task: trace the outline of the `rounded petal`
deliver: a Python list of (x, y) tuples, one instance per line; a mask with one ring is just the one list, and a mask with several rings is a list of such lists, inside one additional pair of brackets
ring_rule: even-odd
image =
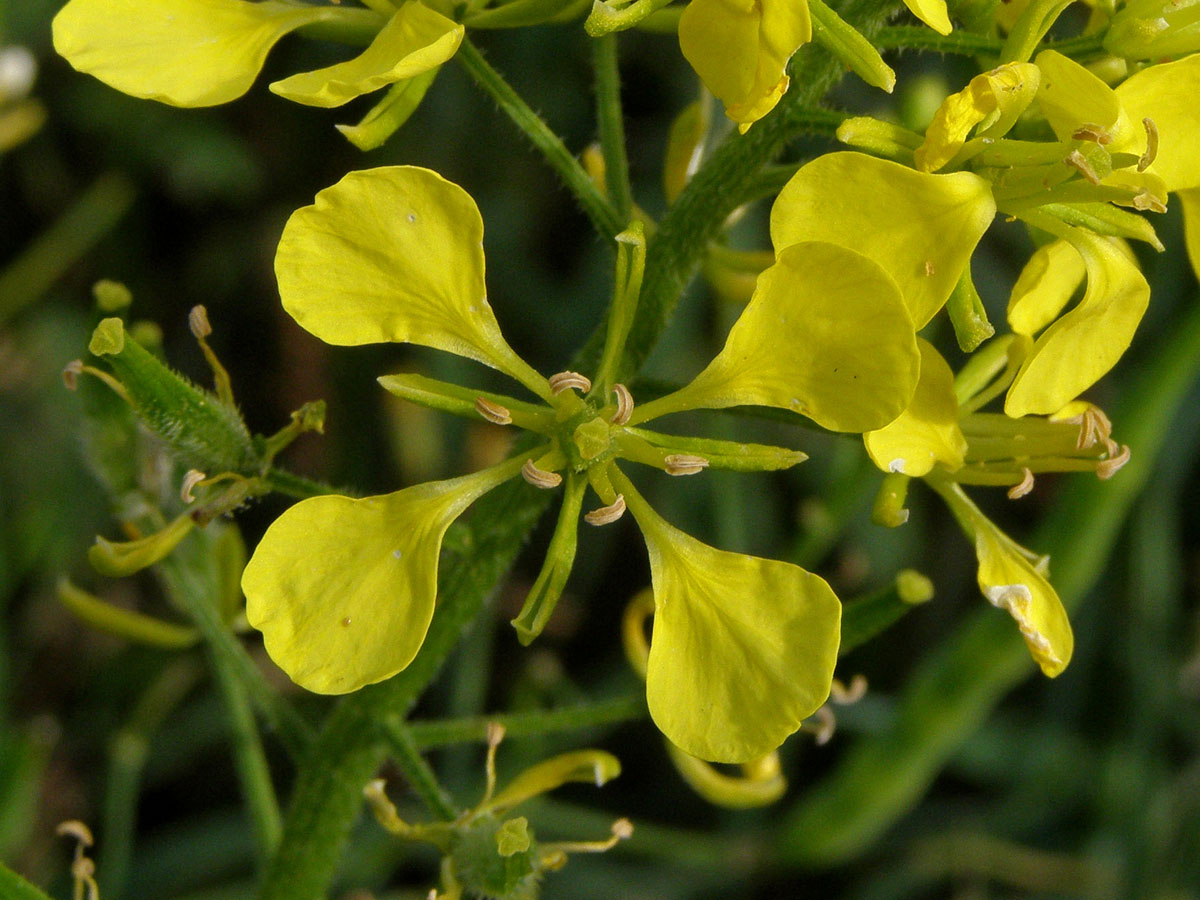
[(318, 693), (340, 695), (392, 676), (410, 663), (424, 640), (435, 606), (439, 552), (446, 529), (476, 498), (498, 483), (493, 469), (462, 478), (421, 485), (387, 495), (357, 499), (339, 496), (323, 496), (303, 500), (291, 507), (269, 527), (242, 576), (249, 623), (263, 633), (267, 653), (298, 685)]
[(1200, 120), (1196, 113), (1196, 97), (1200, 95), (1200, 53), (1177, 61), (1149, 66), (1129, 78), (1115, 90), (1122, 104), (1135, 119), (1149, 118), (1154, 122), (1158, 133), (1158, 151), (1151, 169), (1164, 179), (1170, 192), (1200, 187), (1200, 154), (1195, 150), (1200, 144)]
[(905, 5), (913, 14), (925, 24), (941, 34), (946, 35), (951, 34), (952, 28), (945, 0), (904, 0)]
[(692, 0), (684, 10), (679, 23), (679, 39), (682, 52), (709, 90), (723, 102), (728, 117), (745, 128), (771, 110), (787, 88), (786, 64), (793, 53), (811, 38), (811, 24), (807, 3), (802, 0)]
[(671, 741), (688, 754), (708, 761), (733, 763), (754, 760), (777, 748), (828, 697), (839, 645), (841, 604), (823, 579), (789, 563), (717, 550), (686, 535), (660, 519), (627, 483), (620, 487), (645, 535), (650, 559), (655, 611), (647, 677), (647, 702), (654, 722)]
[(76, 68), (129, 95), (183, 107), (211, 106), (234, 100), (249, 90), (272, 46), (286, 34), (306, 24), (338, 18), (337, 8), (297, 5), (269, 0), (259, 3), (228, 0), (71, 0), (53, 20), (54, 49)]
[(471, 358), (509, 374), (543, 396), (550, 396), (544, 380), (517, 356), (502, 337), (484, 287), (483, 223), (474, 201), (463, 189), (422, 167), (397, 166), (354, 172), (316, 195), (316, 202), (293, 213), (285, 227), (274, 263), (284, 309), (303, 327), (329, 344), (352, 345), (389, 341), (422, 344)]
[(454, 55), (464, 35), (464, 27), (414, 0), (405, 4), (396, 12), (363, 53), (348, 61), (314, 71), (295, 75), (269, 85), (273, 92), (295, 102), (320, 107), (340, 106), (361, 95), (435, 69)]
[(1032, 336), (1050, 324), (1066, 306), (1085, 277), (1086, 270), (1082, 257), (1066, 240), (1060, 239), (1040, 247), (1032, 254), (1013, 287), (1008, 304), (1007, 317), (1010, 326), (1015, 333)]
[(917, 338), (921, 354), (920, 378), (910, 406), (897, 418), (882, 429), (863, 434), (867, 453), (881, 470), (916, 477), (925, 476), (939, 463), (952, 472), (962, 466), (967, 448), (967, 443), (958, 422), (959, 408), (954, 389), (954, 376), (949, 366), (933, 346), (923, 339)]
[(1087, 270), (1088, 284), (1084, 297), (1076, 307), (1058, 319), (1038, 337), (1009, 390), (1004, 411), (1013, 418), (1029, 414), (1054, 414), (1108, 372), (1128, 347), (1148, 304), (1151, 289), (1135, 262), (1111, 240), (1076, 229), (1071, 243), (1083, 258)]
[(1140, 125), (1134, 128), (1125, 111), (1126, 107), (1115, 91), (1087, 68), (1056, 51), (1046, 50), (1037, 55), (1036, 64), (1042, 72), (1042, 82), (1038, 97), (1039, 106), (1059, 139), (1066, 142), (1081, 125), (1098, 127), (1109, 134), (1113, 140), (1105, 148), (1110, 152), (1126, 152), (1141, 153), (1145, 143), (1145, 135)]
[(860, 432), (884, 426), (906, 408), (916, 387), (920, 363), (912, 322), (895, 284), (881, 268), (866, 257), (847, 248), (821, 242), (805, 242), (787, 247), (760, 277), (753, 297), (731, 330), (723, 350), (687, 387), (635, 410), (634, 423), (668, 412), (686, 409), (757, 405), (788, 409), (809, 417), (824, 427), (838, 431)]
[(826, 241), (859, 251), (881, 266), (897, 283), (917, 328), (923, 327), (946, 301), (996, 212), (989, 183), (972, 173), (930, 174), (854, 152), (829, 153), (802, 167), (779, 194), (771, 213), (771, 238), (777, 251), (800, 241)]

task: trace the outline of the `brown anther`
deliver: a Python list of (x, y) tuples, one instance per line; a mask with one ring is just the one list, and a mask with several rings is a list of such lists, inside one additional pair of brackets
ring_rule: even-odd
[(193, 494), (193, 489), (207, 478), (205, 473), (195, 469), (190, 469), (185, 475), (182, 482), (180, 494), (181, 498), (184, 502), (189, 504), (194, 502), (195, 498)]
[(556, 395), (567, 389), (574, 389), (584, 393), (588, 392), (591, 388), (591, 380), (582, 374), (570, 371), (564, 371), (549, 377), (548, 382), (553, 394)]
[(1166, 212), (1167, 208), (1166, 204), (1158, 197), (1147, 190), (1142, 190), (1132, 198), (1130, 202), (1133, 207), (1140, 211), (1148, 211), (1161, 214)]
[(1068, 421), (1080, 425), (1080, 431), (1076, 444), (1076, 449), (1087, 449), (1102, 441), (1109, 443), (1112, 452), (1116, 453), (1116, 445), (1110, 438), (1112, 427), (1111, 421), (1102, 410), (1094, 406), (1089, 406), (1084, 412)]
[(1067, 165), (1079, 171), (1088, 182), (1095, 185), (1099, 185), (1101, 181), (1084, 156), (1077, 150), (1072, 150), (1063, 161)]
[(1122, 445), (1119, 454), (1098, 463), (1096, 469), (1097, 476), (1102, 480), (1106, 480), (1114, 476), (1129, 460), (1131, 456), (1131, 448), (1127, 445)]
[(598, 508), (584, 514), (583, 518), (589, 524), (599, 527), (619, 520), (626, 510), (626, 503), (622, 494), (618, 494), (614, 502), (607, 506)]
[(61, 836), (67, 836), (75, 838), (82, 847), (91, 847), (94, 843), (94, 838), (88, 826), (81, 821), (77, 820), (67, 820), (57, 825), (55, 831), (56, 835)]
[(1072, 133), (1071, 137), (1076, 140), (1088, 141), (1096, 143), (1100, 145), (1106, 145), (1111, 143), (1113, 139), (1113, 135), (1101, 126), (1096, 124), (1088, 123), (1081, 126)]
[(1025, 496), (1032, 491), (1035, 483), (1034, 475), (1028, 467), (1023, 468), (1023, 476), (1022, 480), (1007, 491), (1007, 497), (1011, 500), (1015, 500)]
[(82, 360), (76, 359), (68, 363), (63, 369), (61, 374), (65, 386), (72, 391), (76, 391), (78, 384), (78, 376), (84, 372), (84, 364)]
[(867, 677), (860, 673), (855, 673), (848, 687), (836, 678), (832, 680), (830, 695), (830, 702), (840, 705), (848, 705), (858, 702), (866, 693), (868, 686)]
[(501, 425), (508, 425), (512, 423), (511, 413), (506, 407), (488, 400), (483, 397), (477, 397), (474, 402), (475, 410), (485, 419), (494, 424)]
[(673, 476), (680, 476), (696, 474), (709, 466), (709, 460), (701, 456), (692, 454), (668, 454), (663, 460), (666, 473)]
[(202, 305), (198, 304), (191, 309), (188, 316), (189, 327), (192, 333), (198, 340), (202, 340), (212, 334), (212, 328), (208, 319), (206, 308)]
[(1137, 166), (1139, 172), (1145, 171), (1154, 161), (1157, 155), (1159, 140), (1158, 130), (1152, 119), (1145, 117), (1142, 121), (1147, 137), (1147, 143), (1146, 150), (1139, 159)]
[(543, 470), (537, 467), (531, 458), (524, 463), (521, 471), (522, 477), (529, 483), (541, 489), (553, 489), (562, 483), (562, 476), (557, 473)]
[(814, 713), (814, 717), (817, 721), (813, 728), (815, 735), (815, 743), (819, 746), (823, 746), (831, 740), (836, 730), (836, 716), (827, 703), (822, 706)]
[(617, 397), (617, 409), (611, 420), (612, 425), (624, 425), (630, 420), (634, 406), (634, 401), (630, 392), (623, 384), (618, 383), (613, 385), (612, 391)]

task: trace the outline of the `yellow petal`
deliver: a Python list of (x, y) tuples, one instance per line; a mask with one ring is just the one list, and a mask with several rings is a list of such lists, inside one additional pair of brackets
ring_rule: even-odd
[(474, 500), (517, 471), (511, 462), (458, 479), (414, 486), (388, 495), (356, 499), (339, 496), (324, 496), (301, 500), (270, 525), (241, 578), (249, 624), (262, 631), (269, 656), (299, 685), (317, 693), (342, 694), (387, 678), (408, 666), (422, 644), (435, 607), (439, 550), (447, 528)]
[(1023, 269), (1011, 292), (1007, 312), (1008, 323), (1015, 333), (1032, 336), (1050, 324), (1066, 306), (1085, 277), (1086, 269), (1082, 258), (1069, 242), (1060, 239), (1038, 248)]
[(904, 0), (906, 6), (917, 18), (940, 34), (947, 35), (951, 33), (952, 29), (945, 0)]
[(1140, 152), (1139, 144), (1144, 147), (1145, 139), (1141, 126), (1134, 127), (1125, 112), (1125, 107), (1115, 91), (1084, 66), (1053, 50), (1045, 50), (1038, 54), (1035, 62), (1042, 73), (1042, 84), (1038, 96), (1039, 106), (1060, 140), (1070, 140), (1073, 133), (1083, 125), (1098, 127), (1113, 139), (1105, 148), (1110, 152)]
[(771, 236), (777, 251), (799, 241), (826, 241), (860, 251), (881, 266), (897, 283), (918, 329), (924, 326), (946, 301), (996, 212), (988, 182), (971, 173), (961, 172), (945, 175), (921, 173), (902, 165), (851, 151), (825, 154), (801, 168), (780, 193), (771, 213)]
[(853, 250), (822, 242), (804, 242), (784, 248), (776, 263), (760, 276), (754, 296), (730, 332), (723, 350), (691, 383), (675, 393), (635, 408), (631, 425), (668, 412), (688, 409), (756, 405), (792, 410), (836, 431), (862, 431), (880, 427), (893, 419), (908, 405), (916, 385), (920, 364), (912, 323), (896, 285), (879, 266)]
[(709, 90), (723, 102), (728, 117), (746, 128), (771, 110), (787, 88), (786, 64), (793, 53), (811, 38), (811, 24), (807, 3), (802, 0), (692, 0), (684, 10), (679, 22), (679, 39), (683, 54)]
[(959, 407), (954, 390), (954, 376), (949, 366), (933, 346), (923, 339), (917, 338), (921, 354), (920, 378), (912, 402), (900, 416), (882, 429), (863, 434), (867, 453), (881, 470), (917, 477), (926, 475), (939, 463), (952, 472), (962, 466), (967, 444), (958, 422)]
[(482, 808), (491, 811), (504, 812), (530, 799), (572, 782), (587, 783), (600, 787), (620, 775), (621, 769), (619, 760), (611, 754), (600, 750), (586, 749), (564, 753), (542, 761), (524, 770), (489, 800), (482, 804)]
[(431, 346), (479, 361), (515, 377), (540, 396), (549, 397), (547, 384), (505, 342), (487, 298), (484, 284), (483, 223), (474, 201), (463, 189), (425, 168), (395, 166), (350, 173), (333, 186), (318, 193), (315, 204), (295, 211), (285, 227), (276, 256), (275, 268), (283, 305), (302, 327), (330, 344), (349, 345), (391, 341)]
[(1071, 242), (1083, 258), (1088, 273), (1088, 284), (1084, 297), (1076, 307), (1058, 319), (1038, 337), (1009, 390), (1004, 411), (1010, 416), (1055, 413), (1109, 371), (1127, 348), (1148, 304), (1150, 288), (1135, 262), (1111, 240), (1074, 228)]
[(267, 53), (282, 36), (306, 24), (336, 20), (344, 13), (331, 7), (298, 5), (271, 0), (255, 3), (236, 0), (71, 0), (53, 20), (54, 49), (76, 68), (129, 95), (183, 107), (209, 106), (232, 101), (247, 91), (261, 69)]
[(1177, 199), (1181, 206), (1183, 214), (1186, 248), (1194, 271), (1200, 278), (1200, 189), (1190, 189), (1178, 192)]
[(655, 609), (647, 678), (647, 701), (652, 718), (666, 737), (688, 754), (708, 761), (736, 763), (756, 759), (777, 748), (827, 698), (838, 653), (841, 604), (823, 579), (789, 563), (718, 550), (689, 537), (657, 516), (618, 471), (613, 477), (643, 531), (649, 552)]
[(1151, 169), (1162, 177), (1171, 192), (1200, 187), (1200, 119), (1196, 114), (1197, 99), (1200, 95), (1200, 53), (1174, 62), (1152, 65), (1133, 75), (1116, 89), (1116, 94), (1129, 114), (1139, 120), (1148, 116), (1154, 123), (1158, 132), (1158, 152)]
[(296, 102), (319, 107), (337, 107), (363, 94), (435, 69), (454, 55), (464, 35), (464, 27), (414, 0), (410, 0), (396, 12), (363, 53), (351, 60), (321, 69), (295, 75), (269, 85), (272, 92)]

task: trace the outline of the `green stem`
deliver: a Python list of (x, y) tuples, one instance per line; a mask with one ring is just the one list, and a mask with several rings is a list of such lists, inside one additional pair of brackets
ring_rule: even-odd
[(605, 183), (617, 215), (625, 222), (629, 221), (633, 208), (632, 193), (628, 165), (620, 91), (620, 80), (617, 35), (612, 33), (593, 39), (593, 62), (599, 134), (605, 165)]
[(1004, 43), (999, 39), (957, 29), (948, 35), (942, 35), (925, 26), (892, 26), (880, 29), (873, 39), (875, 46), (882, 49), (917, 50), (971, 56), (979, 54), (998, 55)]
[(332, 494), (349, 494), (346, 490), (298, 475), (277, 467), (271, 467), (263, 477), (271, 490), (296, 499), (301, 499)]
[(1106, 55), (1103, 43), (1105, 32), (1101, 32), (1055, 41), (1046, 42), (1045, 48), (1054, 50), (1079, 62), (1088, 62)]
[(581, 165), (549, 127), (483, 57), (471, 41), (465, 37), (455, 57), (480, 87), (491, 96), (509, 118), (529, 139), (542, 154), (549, 165), (558, 173), (600, 233), (610, 240), (625, 227), (626, 222), (598, 189)]
[(392, 758), (430, 811), (444, 821), (451, 821), (459, 815), (451, 796), (441, 785), (429, 764), (421, 755), (410, 728), (406, 723), (394, 718), (384, 720), (380, 726), (391, 743)]

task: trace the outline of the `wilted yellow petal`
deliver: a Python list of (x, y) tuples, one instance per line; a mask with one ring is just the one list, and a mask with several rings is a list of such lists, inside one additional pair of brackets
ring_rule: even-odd
[(777, 262), (760, 276), (754, 296), (731, 330), (723, 350), (687, 387), (634, 409), (631, 425), (677, 410), (754, 405), (794, 410), (833, 430), (857, 432), (877, 428), (892, 420), (909, 404), (921, 366), (911, 319), (895, 284), (881, 268), (866, 257), (847, 248), (823, 242), (805, 242), (785, 247)]
[(528, 799), (548, 792), (570, 782), (589, 783), (599, 787), (619, 776), (621, 769), (619, 760), (611, 754), (601, 750), (587, 749), (562, 754), (542, 761), (524, 770), (488, 801), (482, 804), (482, 809), (503, 812), (516, 806)]
[(1109, 371), (1127, 348), (1148, 305), (1150, 288), (1135, 262), (1112, 240), (1074, 228), (1070, 241), (1083, 258), (1089, 280), (1084, 297), (1076, 307), (1058, 319), (1038, 337), (1009, 390), (1004, 411), (1013, 418), (1029, 414), (1053, 414), (1075, 398)]
[(271, 0), (255, 3), (238, 0), (71, 0), (53, 20), (54, 49), (76, 68), (125, 93), (182, 107), (198, 107), (226, 103), (246, 93), (256, 77), (271, 47), (284, 35), (306, 24), (335, 20), (344, 13), (332, 7), (299, 5)]
[(972, 173), (935, 174), (921, 173), (900, 164), (852, 152), (828, 153), (802, 167), (781, 192), (771, 212), (771, 236), (777, 251), (799, 241), (826, 241), (861, 252), (881, 266), (897, 283), (917, 328), (923, 327), (945, 303), (996, 211), (989, 183)]
[(736, 763), (756, 759), (777, 748), (828, 697), (839, 644), (841, 605), (830, 587), (817, 576), (789, 563), (718, 550), (695, 540), (662, 520), (619, 472), (614, 472), (613, 483), (626, 499), (643, 532), (649, 552), (655, 609), (647, 678), (647, 699), (652, 718), (667, 738), (690, 755), (709, 761)]
[(474, 500), (519, 470), (513, 461), (462, 478), (419, 485), (388, 495), (356, 499), (340, 496), (322, 496), (299, 501), (270, 525), (241, 577), (248, 622), (263, 633), (268, 655), (299, 685), (317, 693), (342, 694), (390, 677), (408, 665), (421, 646), (435, 608), (439, 551), (446, 529)]
[(269, 85), (272, 92), (296, 102), (319, 107), (337, 107), (363, 94), (435, 69), (454, 55), (464, 35), (464, 27), (414, 0), (410, 0), (396, 12), (363, 53), (348, 61), (310, 72), (298, 74)]
[(1149, 66), (1132, 76), (1116, 89), (1116, 95), (1130, 116), (1137, 119), (1148, 118), (1154, 122), (1158, 133), (1158, 152), (1151, 169), (1164, 179), (1169, 190), (1173, 192), (1200, 187), (1200, 118), (1196, 114), (1197, 99), (1200, 95), (1200, 53), (1177, 61)]
[(1023, 269), (1011, 292), (1007, 312), (1009, 325), (1015, 333), (1032, 336), (1050, 324), (1066, 306), (1085, 277), (1086, 269), (1082, 258), (1069, 242), (1060, 239), (1038, 248)]
[(940, 34), (947, 35), (951, 33), (952, 29), (945, 0), (904, 0), (906, 6), (917, 18)]
[(786, 64), (794, 52), (811, 38), (811, 23), (807, 3), (802, 0), (691, 0), (680, 18), (678, 30), (682, 52), (706, 86), (724, 104), (727, 116), (745, 129), (772, 109), (787, 88)]
[(515, 354), (505, 341), (486, 296), (482, 242), (483, 223), (475, 203), (463, 189), (425, 168), (398, 166), (353, 172), (317, 195), (315, 204), (295, 211), (285, 227), (274, 263), (283, 305), (302, 327), (330, 344), (349, 345), (391, 341), (428, 345), (482, 362), (512, 376), (543, 397), (551, 396), (545, 381)]
[(949, 366), (933, 346), (923, 339), (918, 338), (921, 360), (920, 378), (910, 406), (896, 419), (882, 429), (865, 433), (864, 440), (868, 454), (880, 469), (916, 477), (925, 476), (939, 463), (952, 472), (962, 466), (967, 444), (958, 422), (959, 407), (954, 390), (954, 376)]

